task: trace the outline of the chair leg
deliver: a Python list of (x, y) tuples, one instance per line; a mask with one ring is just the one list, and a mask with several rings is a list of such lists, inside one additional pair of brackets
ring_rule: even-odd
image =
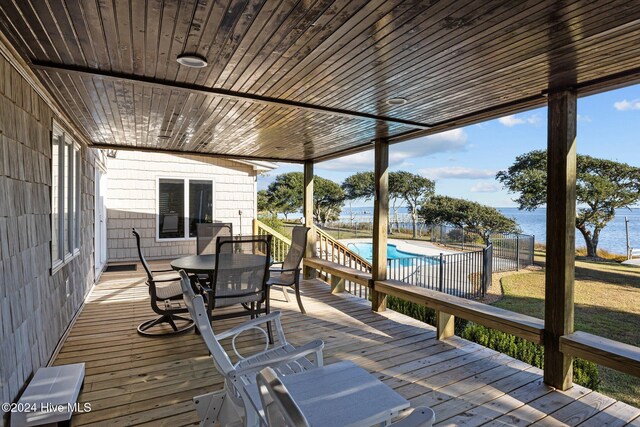
[[(273, 334), (271, 322), (267, 322), (267, 330), (269, 342), (270, 346), (274, 344)], [(269, 296), (267, 293), (267, 297), (265, 303), (265, 310), (267, 316), (270, 312), (270, 307)]]
[(159, 324), (166, 322), (166, 315), (165, 317), (164, 315), (159, 317), (154, 320), (145, 322), (139, 326), (140, 330), (144, 331)]
[(299, 279), (297, 279), (294, 284), (294, 288), (297, 301), (299, 307), (302, 314), (306, 314), (306, 311), (303, 306), (300, 293), (299, 286), (300, 288)]
[(290, 299), (287, 291), (287, 287), (283, 286), (282, 285), (281, 289), (284, 295), (286, 302), (290, 302)]
[[(137, 329), (138, 333), (145, 336), (155, 337), (166, 336), (183, 333), (188, 331), (195, 327), (195, 323), (190, 319), (186, 319), (175, 315), (165, 314), (157, 318), (141, 323)], [(168, 323), (172, 327), (173, 331), (167, 332), (149, 332), (148, 330), (153, 327), (163, 323)], [(185, 320), (188, 322), (180, 328), (175, 324), (174, 319)]]
[(172, 317), (171, 316), (167, 316), (166, 322), (171, 326), (174, 331), (177, 331), (178, 329)]
[(188, 318), (178, 315), (174, 315), (176, 314), (170, 316), (175, 320), (177, 320), (188, 321), (186, 322), (193, 320), (189, 318)]

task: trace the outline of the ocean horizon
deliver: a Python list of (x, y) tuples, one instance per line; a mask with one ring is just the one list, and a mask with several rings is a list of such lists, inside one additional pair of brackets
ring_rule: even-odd
[[(601, 232), (598, 248), (617, 254), (627, 254), (625, 223), (625, 216), (629, 221), (629, 231), (631, 247), (640, 249), (640, 207), (617, 209), (615, 217)], [(546, 243), (546, 208), (542, 207), (532, 211), (519, 210), (515, 207), (498, 207), (497, 209), (506, 216), (515, 219), (524, 234), (534, 235), (536, 242)], [(344, 205), (339, 221), (349, 223), (353, 217), (354, 222), (372, 222), (372, 206), (352, 206)], [(398, 210), (401, 222), (408, 222), (408, 210), (404, 207)], [(585, 247), (584, 239), (576, 228), (576, 248)], [(292, 215), (288, 218), (299, 218), (300, 214)], [(390, 211), (390, 220), (393, 220), (393, 213)]]

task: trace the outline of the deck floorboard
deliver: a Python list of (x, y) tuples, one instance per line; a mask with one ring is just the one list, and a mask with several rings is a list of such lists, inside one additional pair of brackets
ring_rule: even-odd
[[(435, 340), (435, 328), (393, 311), (373, 313), (368, 301), (346, 294), (332, 295), (327, 284), (318, 280), (308, 280), (301, 285), (307, 316), (300, 313), (294, 299), (287, 304), (279, 291), (273, 292), (272, 307), (283, 312), (283, 325), (289, 341), (298, 346), (312, 339), (325, 340), (325, 363), (351, 360), (366, 369), (412, 402), (412, 406), (427, 405), (433, 407), (438, 425), (582, 425), (586, 426), (607, 425), (622, 426), (640, 421), (640, 410), (579, 386), (562, 393), (544, 385), (540, 370), (517, 360), (457, 337), (442, 342)], [(179, 336), (152, 339), (140, 336), (135, 332), (138, 324), (155, 316), (150, 308), (143, 276), (138, 268), (138, 272), (105, 273), (94, 289), (53, 364), (86, 362), (86, 379), (78, 402), (91, 403), (92, 411), (74, 415), (72, 424), (77, 426), (92, 425), (126, 426), (133, 425), (192, 425), (198, 421), (191, 399), (195, 395), (222, 388), (222, 379), (217, 373), (199, 336), (192, 333)], [(238, 340), (241, 351), (255, 349), (256, 335), (249, 333)], [(220, 332), (242, 321), (236, 319), (217, 322), (213, 328)]]

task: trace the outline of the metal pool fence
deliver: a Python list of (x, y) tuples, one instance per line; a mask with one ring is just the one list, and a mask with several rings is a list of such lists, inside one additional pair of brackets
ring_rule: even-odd
[(493, 248), (491, 244), (487, 247), (479, 250), (450, 254), (441, 254), (437, 256), (421, 256), (388, 260), (387, 277), (391, 279), (403, 281), (412, 285), (426, 288), (465, 298), (478, 298), (485, 295), (491, 282), (492, 272), (492, 265), (491, 261)]

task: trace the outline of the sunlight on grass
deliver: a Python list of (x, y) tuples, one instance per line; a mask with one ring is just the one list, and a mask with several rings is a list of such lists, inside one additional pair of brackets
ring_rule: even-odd
[[(584, 331), (640, 347), (640, 268), (625, 266), (615, 263), (600, 263), (584, 261), (576, 261), (575, 309), (575, 329)], [(502, 308), (544, 319), (544, 272), (511, 274), (500, 279), (505, 297), (493, 304)], [(636, 406), (640, 406), (640, 379), (603, 367), (599, 367), (602, 381), (601, 392)]]

